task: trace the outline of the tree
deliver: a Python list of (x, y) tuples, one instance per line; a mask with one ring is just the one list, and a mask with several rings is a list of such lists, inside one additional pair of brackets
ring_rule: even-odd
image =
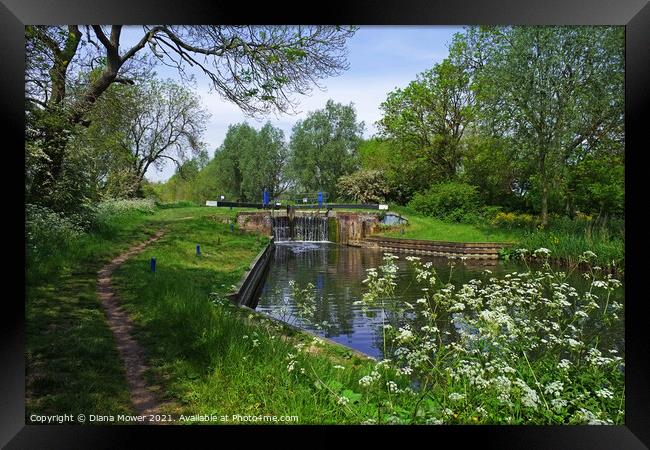
[(223, 143), (217, 150), (214, 158), (216, 173), (215, 172), (216, 180), (223, 194), (238, 201), (250, 201), (244, 188), (244, 176), (259, 176), (255, 173), (247, 174), (244, 162), (248, 160), (255, 151), (255, 146), (257, 138), (257, 131), (245, 122), (240, 124), (230, 125)]
[(606, 226), (609, 215), (623, 215), (625, 195), (624, 182), (624, 164), (622, 155), (607, 155), (591, 155), (581, 161), (574, 169), (570, 180), (573, 190), (576, 194), (576, 202), (581, 211), (597, 214), (595, 222)]
[(593, 150), (603, 138), (622, 142), (623, 118), (623, 89), (624, 61), (623, 30), (619, 27), (555, 27), (471, 27), (466, 34), (456, 36), (453, 48), (463, 55), (467, 67), (471, 67), (474, 87), (480, 104), (481, 126), (496, 137), (506, 137), (516, 149), (515, 155), (524, 164), (530, 165), (532, 178), (539, 193), (539, 202), (543, 226), (548, 223), (549, 199), (552, 191), (567, 169)]
[(243, 172), (242, 189), (247, 199), (261, 199), (265, 188), (269, 193), (272, 199), (286, 191), (289, 185), (289, 181), (286, 176), (285, 169), (287, 162), (288, 152), (284, 137), (284, 133), (267, 122), (257, 133), (253, 148), (247, 153), (241, 154)]
[[(64, 165), (68, 140), (75, 125), (89, 126), (92, 108), (113, 84), (133, 85), (136, 79), (150, 70), (153, 61), (177, 68), (182, 77), (191, 78), (186, 69), (193, 66), (209, 79), (214, 90), (225, 99), (236, 104), (247, 114), (265, 113), (274, 110), (289, 111), (293, 109), (292, 95), (308, 93), (323, 78), (336, 75), (347, 68), (345, 43), (357, 30), (352, 27), (318, 26), (177, 26), (155, 25), (142, 27), (140, 38), (133, 46), (123, 49), (122, 26), (114, 25), (109, 27), (69, 25), (65, 26), (26, 26), (27, 69), (26, 74), (26, 102), (28, 129), (27, 137), (39, 148), (26, 159), (37, 164), (27, 170), (32, 172), (28, 195), (33, 200), (47, 203)], [(90, 78), (83, 75), (90, 72), (98, 74)]]
[(126, 195), (132, 195), (138, 193), (149, 167), (161, 168), (168, 161), (172, 161), (179, 169), (190, 155), (199, 156), (203, 146), (201, 140), (208, 114), (201, 105), (199, 97), (188, 89), (170, 81), (159, 81), (154, 79), (144, 83), (124, 88), (120, 99), (122, 127), (118, 136), (118, 144), (126, 154), (129, 162)]
[(331, 198), (336, 198), (337, 192), (336, 184), (340, 177), (351, 173), (358, 167), (357, 150), (361, 141), (364, 126), (363, 122), (357, 123), (356, 114), (353, 104), (345, 105), (328, 100), (324, 109), (310, 112), (305, 120), (297, 122), (293, 128), (290, 143), (290, 158), (289, 169), (292, 176), (300, 189), (313, 192), (322, 190), (328, 192)]
[(466, 150), (463, 161), (463, 171), (461, 179), (476, 187), (484, 202), (490, 205), (499, 205), (514, 208), (524, 207), (523, 202), (526, 190), (521, 181), (528, 181), (528, 175), (513, 155), (513, 149), (508, 140), (479, 133), (473, 133), (466, 137)]
[(469, 86), (470, 78), (461, 64), (449, 58), (422, 73), (404, 89), (398, 89), (389, 93), (387, 99), (380, 105), (383, 115), (378, 123), (382, 136), (391, 140), (394, 146), (400, 153), (404, 166), (404, 170), (410, 173), (411, 192), (425, 189), (434, 181), (448, 180), (455, 178), (462, 166), (463, 146), (462, 139), (466, 129), (473, 119), (473, 95)]
[[(306, 94), (319, 79), (336, 75), (347, 68), (345, 43), (357, 30), (353, 27), (325, 26), (169, 26), (163, 25), (143, 26), (140, 38), (136, 44), (122, 52), (121, 43), (122, 25), (114, 25), (108, 28), (97, 25), (83, 27), (72, 25), (66, 27), (27, 26), (28, 55), (43, 54), (39, 64), (31, 64), (30, 71), (36, 76), (28, 78), (27, 89), (32, 93), (36, 87), (56, 105), (65, 100), (70, 65), (76, 57), (86, 56), (85, 65), (99, 64), (101, 68), (100, 76), (84, 84), (81, 95), (74, 102), (71, 118), (74, 122), (81, 122), (90, 107), (112, 83), (129, 83), (133, 81), (121, 76), (146, 48), (154, 59), (177, 68), (183, 76), (188, 66), (195, 66), (209, 79), (216, 91), (248, 113), (268, 112), (273, 110), (288, 111), (292, 106), (290, 96), (294, 94)], [(29, 97), (28, 102), (43, 103), (43, 98)], [(79, 48), (88, 48), (87, 55), (78, 55)], [(42, 74), (46, 68), (49, 72), (49, 80)]]

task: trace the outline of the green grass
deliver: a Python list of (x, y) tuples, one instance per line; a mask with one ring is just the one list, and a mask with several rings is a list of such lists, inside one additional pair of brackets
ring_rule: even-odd
[(571, 232), (551, 229), (545, 230), (539, 230), (523, 233), (517, 247), (532, 250), (542, 247), (549, 249), (554, 260), (569, 265), (578, 264), (580, 255), (587, 251), (593, 251), (597, 256), (594, 263), (610, 271), (623, 274), (625, 265), (625, 245), (624, 240), (621, 236), (610, 235), (606, 232), (589, 233), (585, 232)]
[(510, 249), (526, 248), (532, 251), (540, 247), (549, 248), (552, 261), (563, 264), (577, 264), (580, 255), (587, 251), (593, 251), (597, 256), (594, 263), (613, 271), (620, 272), (624, 270), (625, 257), (623, 236), (604, 230), (589, 231), (576, 224), (567, 224), (560, 221), (552, 221), (546, 230), (505, 229), (489, 225), (478, 225), (448, 222), (419, 214), (407, 207), (391, 206), (391, 211), (396, 212), (407, 218), (409, 222), (406, 226), (386, 227), (384, 231), (379, 231), (378, 235), (398, 238), (462, 242), (505, 242), (515, 244)]
[[(266, 243), (267, 237), (230, 230), (229, 223), (239, 210), (192, 207), (157, 209), (154, 214), (128, 213), (115, 217), (98, 232), (87, 234), (52, 253), (44, 262), (51, 270), (39, 271), (29, 265), (26, 309), (27, 325), (27, 414), (97, 413), (108, 414), (133, 413), (123, 368), (96, 292), (96, 272), (102, 265), (135, 243), (143, 241), (161, 227), (167, 229), (165, 236), (141, 253), (128, 260), (114, 275), (114, 284), (136, 325), (136, 337), (146, 350), (150, 371), (147, 375), (150, 383), (161, 388), (162, 398), (170, 407), (169, 413), (234, 415), (296, 415), (301, 423), (343, 423), (356, 420), (359, 411), (352, 412), (336, 404), (336, 393), (345, 385), (354, 385), (369, 363), (343, 348), (325, 344), (313, 345), (311, 336), (276, 324), (257, 313), (210, 301), (212, 293), (225, 294), (237, 283), (253, 259)], [(287, 356), (290, 352), (296, 355), (296, 369), (289, 372)], [(157, 273), (150, 273), (148, 261), (154, 255), (157, 259)], [(309, 352), (298, 352), (293, 346), (302, 342), (310, 348)], [(352, 369), (343, 371), (334, 367), (335, 363)], [(196, 244), (201, 245), (201, 256), (195, 254)]]
[[(151, 215), (142, 213), (128, 213), (115, 217), (98, 232), (85, 234), (67, 245), (60, 246), (37, 262), (27, 260), (26, 274), (27, 278), (25, 311), (26, 321), (26, 418), (31, 413), (43, 414), (52, 413), (95, 413), (103, 411), (130, 412), (131, 408), (123, 369), (99, 300), (96, 295), (97, 271), (102, 265), (135, 243), (143, 241), (161, 227), (185, 222), (189, 216), (199, 217), (213, 216), (218, 212), (210, 208), (163, 209)], [(225, 211), (216, 216), (220, 220), (230, 218), (235, 212)]]
[(516, 242), (519, 236), (513, 232), (467, 224), (446, 222), (439, 219), (421, 215), (407, 207), (391, 206), (390, 210), (398, 213), (409, 220), (407, 225), (403, 227), (392, 227), (386, 231), (377, 233), (384, 236), (409, 239), (436, 240), (454, 242)]
[[(343, 384), (353, 384), (358, 371), (333, 369), (333, 363), (363, 366), (363, 362), (340, 348), (324, 345), (313, 355), (300, 354), (295, 371), (288, 371), (287, 354), (297, 354), (294, 344), (312, 339), (308, 335), (277, 327), (257, 313), (209, 301), (211, 293), (226, 294), (240, 278), (250, 262), (266, 242), (266, 238), (249, 234), (231, 233), (227, 225), (203, 218), (175, 224), (165, 237), (122, 265), (114, 277), (124, 304), (137, 325), (137, 338), (148, 350), (152, 382), (164, 385), (165, 398), (181, 405), (175, 412), (180, 414), (255, 415), (297, 415), (300, 423), (341, 423), (352, 419), (335, 402), (332, 393), (325, 387), (315, 388), (314, 378)], [(157, 273), (151, 274), (146, 263), (153, 255), (157, 260)], [(195, 255), (195, 244), (202, 244), (202, 255)]]

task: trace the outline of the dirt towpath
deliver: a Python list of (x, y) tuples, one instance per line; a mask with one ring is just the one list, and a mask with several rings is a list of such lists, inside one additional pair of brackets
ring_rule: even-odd
[(108, 324), (113, 333), (118, 351), (125, 367), (127, 381), (129, 386), (131, 400), (138, 415), (146, 416), (146, 422), (151, 414), (161, 414), (161, 405), (155, 395), (145, 381), (145, 373), (147, 369), (144, 350), (133, 337), (133, 324), (127, 313), (120, 305), (120, 301), (111, 284), (111, 278), (114, 271), (130, 257), (142, 251), (150, 244), (161, 238), (166, 230), (158, 230), (149, 240), (133, 246), (104, 266), (98, 272), (98, 279), (97, 292), (106, 314)]

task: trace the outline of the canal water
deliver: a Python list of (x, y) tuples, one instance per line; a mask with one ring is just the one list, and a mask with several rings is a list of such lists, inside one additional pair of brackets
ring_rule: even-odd
[[(380, 308), (364, 310), (353, 302), (360, 300), (367, 287), (362, 281), (367, 278), (367, 269), (379, 267), (382, 263), (383, 250), (346, 246), (332, 243), (312, 242), (281, 242), (276, 244), (266, 281), (262, 287), (256, 310), (340, 343), (377, 358), (383, 358), (382, 317)], [(468, 282), (474, 278), (488, 278), (482, 272), (488, 269), (492, 272), (489, 276), (502, 277), (511, 272), (525, 270), (521, 265), (496, 261), (481, 264), (457, 261), (452, 270), (445, 258), (417, 255), (424, 261), (431, 261), (436, 268), (439, 277), (444, 283), (449, 282), (457, 286)], [(422, 296), (421, 287), (415, 281), (415, 274), (411, 264), (405, 260), (406, 254), (398, 254), (396, 297), (387, 300), (386, 310), (390, 310), (397, 302), (414, 301)], [(301, 321), (290, 283), (293, 279), (298, 287), (304, 288), (309, 282), (315, 286), (316, 310), (313, 319), (309, 321)], [(611, 339), (622, 352), (622, 329), (609, 330), (601, 339)], [(577, 288), (585, 285), (586, 281), (579, 274), (569, 283)], [(622, 287), (615, 299), (622, 303)]]

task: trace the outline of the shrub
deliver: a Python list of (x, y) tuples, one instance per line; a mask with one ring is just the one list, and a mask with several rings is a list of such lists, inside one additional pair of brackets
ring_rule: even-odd
[(37, 278), (51, 273), (56, 270), (57, 257), (65, 253), (73, 241), (83, 234), (83, 228), (79, 223), (82, 219), (76, 215), (68, 217), (42, 206), (27, 204), (25, 212), (26, 252), (27, 272), (29, 278)]
[(102, 202), (95, 206), (93, 210), (92, 222), (91, 227), (96, 231), (107, 231), (112, 221), (117, 218), (135, 213), (143, 214), (151, 214), (156, 210), (155, 200), (149, 199), (109, 199)]
[(449, 182), (432, 185), (426, 192), (415, 194), (408, 206), (422, 214), (437, 218), (459, 222), (472, 222), (477, 220), (478, 216), (477, 211), (480, 205), (479, 198), (476, 187), (465, 183), (453, 182)]
[(383, 203), (390, 192), (390, 189), (383, 173), (377, 170), (360, 170), (349, 175), (340, 177), (338, 181), (337, 188), (341, 196), (362, 203)]
[(164, 209), (182, 208), (189, 207), (194, 207), (198, 206), (195, 202), (182, 200), (183, 201), (169, 202), (158, 202), (158, 200), (155, 204), (157, 208)]
[(518, 228), (531, 229), (536, 227), (539, 223), (539, 218), (527, 213), (505, 212), (501, 211), (495, 214), (489, 222), (494, 226), (509, 229)]

